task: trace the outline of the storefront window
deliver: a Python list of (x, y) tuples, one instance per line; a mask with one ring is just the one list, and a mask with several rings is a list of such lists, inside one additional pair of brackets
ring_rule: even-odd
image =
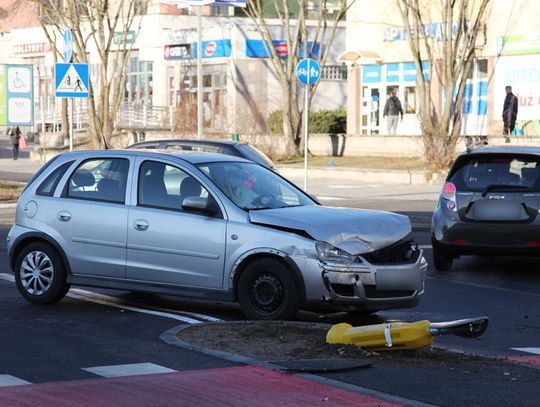
[[(181, 62), (169, 67), (167, 71), (170, 79), (168, 83), (169, 87), (169, 94), (175, 94), (176, 98), (169, 100), (176, 108), (176, 114), (174, 126), (176, 130), (190, 132), (196, 131), (197, 121), (197, 67), (191, 62)], [(203, 125), (207, 131), (227, 131), (227, 108), (226, 104), (227, 84), (227, 64), (215, 64), (203, 66)], [(174, 72), (174, 78), (171, 77), (171, 72)]]
[(412, 114), (416, 113), (416, 88), (413, 86), (409, 87), (405, 87), (405, 113), (408, 114)]
[(152, 105), (153, 87), (153, 63), (150, 61), (140, 61), (138, 57), (138, 52), (134, 51), (130, 56), (126, 74), (125, 96), (124, 98), (125, 102), (130, 102)]

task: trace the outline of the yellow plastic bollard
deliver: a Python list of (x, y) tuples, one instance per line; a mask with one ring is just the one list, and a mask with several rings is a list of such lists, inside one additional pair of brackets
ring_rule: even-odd
[(371, 350), (395, 350), (414, 349), (431, 345), (434, 339), (430, 334), (430, 322), (426, 320), (412, 323), (403, 323), (399, 322), (355, 327), (345, 323), (341, 323), (333, 326), (327, 334), (326, 341), (331, 344), (350, 344)]

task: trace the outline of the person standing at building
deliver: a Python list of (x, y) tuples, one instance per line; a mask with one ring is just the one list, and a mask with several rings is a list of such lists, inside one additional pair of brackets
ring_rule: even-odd
[(387, 100), (384, 108), (383, 115), (386, 119), (387, 129), (387, 135), (396, 135), (397, 126), (400, 115), (403, 121), (403, 111), (401, 103), (397, 95), (397, 90), (395, 87), (391, 92), (391, 96)]
[(515, 123), (517, 118), (518, 108), (518, 100), (516, 96), (512, 92), (512, 86), (506, 86), (505, 89), (506, 93), (506, 97), (505, 97), (502, 115), (503, 121), (503, 134), (507, 135), (512, 133), (515, 127)]
[(12, 127), (8, 127), (6, 130), (6, 135), (9, 137), (10, 141), (11, 146), (12, 144), (13, 154), (13, 159), (16, 160), (18, 159), (19, 149), (20, 129), (17, 133), (18, 126), (16, 130)]

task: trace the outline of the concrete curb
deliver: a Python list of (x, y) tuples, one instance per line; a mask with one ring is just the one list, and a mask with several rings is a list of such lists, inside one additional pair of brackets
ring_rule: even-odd
[[(440, 182), (443, 178), (439, 173), (428, 171), (409, 171), (355, 168), (347, 167), (342, 168), (334, 167), (317, 167), (313, 168), (307, 168), (311, 177), (319, 179), (351, 179), (365, 183), (376, 183), (392, 185), (430, 185)], [(304, 176), (304, 169), (298, 167), (278, 165), (277, 169), (281, 175), (288, 179), (295, 178), (300, 178)]]
[[(235, 355), (227, 352), (215, 350), (200, 346), (191, 344), (177, 338), (177, 334), (184, 330), (191, 328), (193, 325), (178, 325), (164, 332), (160, 337), (162, 341), (170, 345), (178, 347), (185, 350), (198, 352), (234, 363), (258, 366), (268, 369), (283, 372), (284, 368), (279, 365), (244, 356)], [(386, 401), (398, 403), (413, 407), (434, 407), (433, 405), (388, 394), (371, 389), (337, 381), (312, 374), (286, 372), (289, 374), (320, 384), (329, 386), (378, 398)], [(226, 324), (235, 324), (242, 323), (249, 324), (253, 321), (232, 321), (230, 322), (208, 323), (197, 324), (197, 326), (205, 325)], [(317, 324), (301, 322), (290, 322), (291, 324), (329, 326), (326, 324)]]

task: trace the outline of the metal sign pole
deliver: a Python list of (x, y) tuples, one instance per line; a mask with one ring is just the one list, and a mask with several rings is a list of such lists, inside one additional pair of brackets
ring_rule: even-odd
[(73, 117), (74, 117), (73, 110), (74, 100), (73, 98), (69, 98), (70, 108), (69, 128), (69, 147), (70, 151), (73, 151), (73, 140), (74, 136)]
[(308, 97), (310, 82), (310, 62), (308, 58), (307, 65), (307, 79), (305, 87), (305, 95), (304, 118), (304, 191), (308, 193), (308, 125), (309, 121), (308, 104)]
[(202, 6), (197, 6), (197, 51), (198, 49), (197, 58), (197, 101), (198, 111), (197, 118), (197, 138), (202, 140), (203, 130), (203, 99), (202, 68)]

